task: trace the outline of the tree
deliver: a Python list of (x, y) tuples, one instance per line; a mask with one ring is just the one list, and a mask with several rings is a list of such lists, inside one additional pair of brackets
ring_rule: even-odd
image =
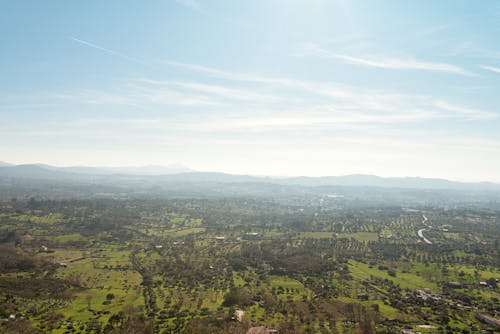
[(227, 307), (237, 305), (241, 306), (250, 305), (251, 303), (251, 295), (248, 289), (239, 287), (238, 288), (234, 288), (228, 293), (224, 296), (224, 300), (222, 304), (222, 306), (226, 306)]

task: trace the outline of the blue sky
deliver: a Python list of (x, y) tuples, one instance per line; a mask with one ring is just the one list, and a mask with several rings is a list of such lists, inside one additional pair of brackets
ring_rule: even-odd
[(362, 173), (390, 176), (440, 177), (468, 181), (486, 180), (500, 182), (500, 3), (496, 1), (392, 1), (300, 0), (204, 1), (200, 0), (104, 1), (20, 1), (0, 0), (0, 160), (15, 163), (39, 162), (63, 166), (74, 165), (120, 166), (180, 163), (197, 170), (266, 175), (339, 175)]

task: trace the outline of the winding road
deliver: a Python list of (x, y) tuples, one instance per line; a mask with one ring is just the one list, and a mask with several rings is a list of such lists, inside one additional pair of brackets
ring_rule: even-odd
[(423, 233), (425, 231), (429, 228), (429, 225), (427, 224), (428, 218), (424, 215), (421, 216), (423, 217), (422, 224), (423, 224), (427, 227), (420, 229), (419, 229), (417, 233), (420, 238), (427, 244), (432, 244), (432, 242), (425, 237)]

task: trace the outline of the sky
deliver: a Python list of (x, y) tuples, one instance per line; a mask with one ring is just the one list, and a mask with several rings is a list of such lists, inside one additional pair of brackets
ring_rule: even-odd
[(463, 181), (500, 181), (500, 1), (439, 1), (269, 0), (230, 1), (206, 0), (96, 0), (76, 1), (0, 0), (0, 161), (15, 163), (43, 163), (61, 166), (135, 166), (181, 164), (196, 170), (273, 176), (372, 174), (383, 176), (437, 177)]

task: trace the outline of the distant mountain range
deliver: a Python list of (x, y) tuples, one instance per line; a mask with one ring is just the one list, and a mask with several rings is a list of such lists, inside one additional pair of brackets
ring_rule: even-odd
[(178, 164), (174, 164), (166, 166), (158, 166), (154, 165), (125, 167), (87, 167), (83, 166), (63, 167), (58, 167), (42, 164), (35, 164), (35, 166), (48, 170), (72, 173), (77, 174), (100, 175), (109, 175), (113, 174), (130, 175), (166, 175), (194, 172), (195, 171)]
[(341, 187), (369, 187), (386, 188), (444, 190), (484, 191), (500, 191), (500, 184), (488, 182), (470, 183), (458, 182), (442, 179), (413, 177), (397, 178), (388, 178), (371, 175), (358, 175), (311, 177), (293, 177), (283, 178), (265, 177), (219, 173), (197, 172), (181, 165), (132, 167), (58, 167), (41, 164), (30, 164), (16, 165), (0, 162), (0, 177), (4, 178), (46, 180), (75, 181), (82, 182), (104, 180), (116, 183), (122, 181), (145, 182), (151, 184), (157, 183), (162, 184), (198, 183), (229, 184), (271, 184), (285, 186), (316, 187), (316, 188), (336, 186)]

